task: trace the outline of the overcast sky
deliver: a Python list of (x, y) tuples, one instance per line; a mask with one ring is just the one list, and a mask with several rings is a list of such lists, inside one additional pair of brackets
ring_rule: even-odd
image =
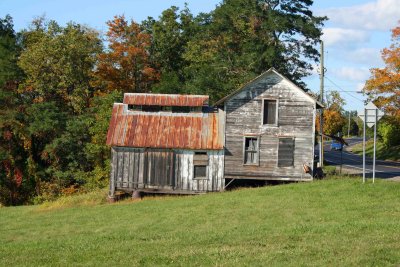
[[(400, 6), (397, 0), (315, 0), (312, 9), (317, 15), (327, 15), (330, 19), (325, 25), (323, 39), (325, 43), (325, 66), (327, 70), (325, 84), (327, 90), (351, 91), (354, 93), (340, 92), (347, 102), (346, 109), (351, 110), (360, 110), (363, 104), (363, 96), (354, 92), (361, 90), (366, 80), (369, 76), (369, 69), (373, 67), (381, 67), (380, 50), (390, 45), (390, 29), (396, 26), (400, 16)], [(190, 10), (195, 14), (212, 10), (220, 1), (216, 0), (188, 0), (184, 1), (172, 0), (115, 0), (111, 1), (95, 0), (0, 0), (0, 16), (4, 17), (7, 13), (12, 16), (17, 31), (28, 26), (32, 18), (45, 14), (47, 18), (56, 20), (61, 24), (72, 21), (88, 25), (102, 32), (107, 30), (105, 21), (112, 19), (114, 15), (122, 14), (137, 21), (142, 21), (148, 16), (158, 17), (161, 12), (172, 5), (183, 7), (184, 2), (188, 2)], [(304, 80), (310, 89), (315, 92), (319, 91), (319, 82), (318, 74), (316, 73)]]

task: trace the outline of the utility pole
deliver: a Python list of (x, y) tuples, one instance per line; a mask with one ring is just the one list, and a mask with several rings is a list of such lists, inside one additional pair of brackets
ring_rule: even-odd
[(377, 130), (378, 114), (378, 109), (376, 109), (375, 112), (375, 117), (374, 134), (374, 140), (373, 157), (373, 184), (375, 180), (376, 164), (376, 142)]
[[(320, 100), (321, 104), (323, 104), (324, 98), (324, 71), (325, 73), (324, 66), (324, 45), (322, 39), (321, 41), (321, 48), (320, 77)], [(323, 145), (323, 122), (324, 124), (323, 115), (323, 108), (321, 108), (320, 111), (320, 133), (319, 152), (319, 161), (320, 167), (323, 167), (324, 148)]]
[(363, 183), (365, 183), (366, 179), (366, 174), (365, 170), (366, 166), (366, 131), (366, 127), (368, 116), (367, 111), (368, 113), (368, 108), (367, 110), (364, 106), (364, 113), (363, 111), (364, 116), (363, 127)]
[(351, 118), (351, 111), (349, 111), (349, 117), (348, 132), (348, 138), (350, 138), (350, 132)]

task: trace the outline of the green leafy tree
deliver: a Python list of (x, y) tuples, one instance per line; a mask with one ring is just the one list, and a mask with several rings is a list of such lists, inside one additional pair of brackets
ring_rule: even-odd
[[(201, 29), (188, 43), (185, 52), (184, 57), (188, 62), (186, 66), (187, 83), (193, 88), (199, 85), (207, 86), (208, 83), (219, 85), (223, 85), (219, 91), (222, 96), (230, 92), (249, 79), (272, 67), (276, 68), (280, 72), (299, 85), (304, 87), (304, 83), (300, 79), (310, 74), (312, 67), (310, 62), (319, 60), (319, 54), (315, 46), (320, 41), (321, 29), (326, 18), (314, 16), (310, 8), (313, 2), (308, 0), (263, 1), (259, 0), (225, 0), (213, 11), (207, 16), (203, 14), (199, 16)], [(216, 89), (212, 89), (216, 95), (212, 94), (212, 100), (220, 97)], [(207, 76), (201, 73), (212, 73), (206, 82)]]
[(92, 72), (97, 58), (97, 54), (101, 51), (102, 45), (97, 33), (93, 30), (75, 23), (68, 23), (66, 27), (61, 27), (54, 21), (38, 21), (32, 25), (30, 30), (24, 33), (25, 42), (25, 46), (18, 63), (20, 67), (26, 74), (26, 79), (24, 83), (20, 85), (20, 92), (31, 99), (29, 100), (33, 102), (41, 102), (54, 101), (60, 107), (70, 113), (79, 114), (89, 105), (90, 99), (93, 95), (95, 89), (91, 86)]
[(315, 16), (310, 9), (313, 3), (313, 0), (261, 0), (257, 1), (258, 15), (253, 24), (256, 33), (261, 34), (261, 38), (256, 39), (259, 50), (256, 52), (261, 56), (260, 60), (256, 61), (256, 68), (258, 71), (264, 69), (269, 66), (273, 66), (287, 76), (294, 82), (304, 86), (300, 79), (309, 75), (312, 68), (310, 61), (318, 62), (319, 58), (319, 54), (315, 47), (316, 44), (320, 42), (320, 38), (322, 34), (322, 27), (324, 22), (328, 18)]
[(383, 118), (378, 124), (378, 130), (379, 136), (383, 143), (386, 148), (389, 148), (400, 145), (400, 124), (397, 120), (392, 117), (386, 116), (388, 117)]
[(152, 36), (152, 40), (151, 57), (154, 64), (160, 71), (161, 73), (160, 83), (159, 83), (153, 87), (152, 91), (164, 93), (184, 93), (185, 82), (186, 78), (183, 71), (186, 62), (183, 56), (187, 42), (195, 36), (193, 17), (187, 5), (181, 12), (178, 8), (174, 6), (162, 12), (161, 16), (156, 20), (150, 17), (145, 21), (142, 24)]
[(24, 147), (25, 143), (23, 132), (24, 128), (21, 120), (23, 109), (21, 105), (22, 100), (17, 93), (18, 84), (23, 77), (21, 70), (17, 67), (17, 61), (21, 48), (20, 38), (13, 28), (13, 22), (11, 17), (7, 15), (4, 19), (0, 19), (0, 203), (7, 205), (15, 205), (23, 203), (31, 196), (30, 191), (32, 188), (32, 182), (26, 174), (25, 164), (27, 157)]
[[(359, 136), (359, 127), (356, 120), (357, 114), (357, 112), (355, 111), (345, 111), (343, 114), (344, 118), (346, 118), (346, 122), (342, 130), (343, 136), (348, 136), (346, 135), (350, 132), (350, 136)], [(349, 122), (348, 118), (350, 113), (350, 131), (349, 130)]]
[[(75, 182), (75, 177), (69, 175), (77, 169), (89, 169), (82, 159), (85, 155), (81, 150), (90, 139), (87, 129), (81, 125), (85, 113), (96, 90), (91, 84), (93, 78), (92, 74), (98, 54), (102, 48), (101, 42), (96, 32), (90, 29), (71, 22), (64, 27), (59, 26), (56, 22), (39, 18), (34, 21), (29, 29), (22, 32), (22, 51), (19, 58), (18, 65), (25, 74), (24, 79), (20, 82), (15, 96), (19, 101), (18, 124), (20, 128), (19, 134), (25, 155), (24, 167), (26, 175), (31, 178), (35, 190), (29, 194), (38, 196), (52, 193), (47, 191), (61, 192), (61, 187)], [(82, 163), (83, 167), (75, 167)]]
[(35, 184), (35, 193), (38, 195), (41, 191), (41, 181), (48, 181), (52, 179), (46, 172), (50, 164), (46, 158), (46, 154), (45, 147), (64, 131), (66, 122), (66, 113), (61, 111), (57, 106), (55, 102), (42, 102), (40, 103), (34, 103), (30, 105), (27, 105), (24, 116), (22, 120), (24, 127), (23, 133), (25, 142), (25, 149), (28, 156), (28, 161), (27, 172), (30, 177), (34, 178)]
[(67, 187), (72, 185), (90, 188), (105, 186), (108, 181), (110, 170), (110, 149), (105, 144), (113, 103), (122, 101), (122, 94), (117, 91), (113, 91), (112, 93), (94, 97), (91, 102), (91, 107), (86, 110), (86, 113), (75, 117), (67, 122), (65, 131), (46, 146), (42, 154), (42, 159), (46, 160), (49, 164), (46, 170), (46, 174), (54, 180), (61, 187)]
[(21, 50), (19, 42), (18, 37), (13, 28), (13, 21), (11, 16), (7, 15), (4, 19), (0, 19), (0, 86), (4, 86), (6, 83), (15, 82), (19, 79), (22, 73), (21, 72), (17, 65), (17, 59)]
[(122, 101), (122, 92), (114, 91), (109, 94), (101, 96), (97, 96), (93, 98), (91, 107), (87, 112), (92, 115), (88, 118), (87, 123), (91, 140), (85, 144), (84, 149), (87, 161), (90, 166), (90, 172), (85, 173), (84, 177), (88, 187), (100, 187), (108, 185), (110, 170), (110, 148), (105, 144), (113, 106), (113, 103)]

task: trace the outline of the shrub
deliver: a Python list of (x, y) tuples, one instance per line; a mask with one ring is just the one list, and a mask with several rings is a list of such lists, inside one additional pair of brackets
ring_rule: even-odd
[(400, 145), (400, 125), (395, 122), (383, 121), (382, 123), (378, 124), (378, 130), (379, 134), (382, 139), (383, 143), (386, 148), (398, 145)]
[(50, 182), (41, 182), (40, 185), (40, 195), (36, 196), (33, 200), (34, 204), (40, 204), (47, 201), (53, 201), (60, 197), (62, 192), (62, 188), (58, 183)]

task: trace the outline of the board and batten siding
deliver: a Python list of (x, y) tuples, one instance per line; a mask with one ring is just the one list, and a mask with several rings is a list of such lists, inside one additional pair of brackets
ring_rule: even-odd
[(198, 179), (194, 178), (194, 151), (190, 150), (154, 149), (135, 148), (125, 147), (112, 147), (111, 175), (110, 176), (110, 195), (114, 194), (115, 190), (120, 190), (129, 192), (142, 189), (155, 189), (166, 192), (171, 191), (186, 193), (184, 192), (206, 192), (219, 191), (223, 190), (224, 186), (223, 172), (224, 168), (224, 159), (223, 150), (211, 150), (207, 151), (208, 160), (205, 178)]
[[(313, 164), (316, 106), (313, 101), (290, 82), (278, 75), (271, 73), (257, 79), (243, 88), (240, 92), (225, 101), (224, 108), (226, 113), (225, 150), (225, 178), (279, 180), (311, 180), (312, 176), (303, 172), (303, 165), (306, 164), (312, 168)], [(294, 138), (294, 167), (278, 167), (278, 150), (280, 137)], [(259, 137), (259, 165), (245, 165), (243, 156), (244, 144), (244, 137)], [(277, 125), (263, 125), (263, 99), (270, 99), (277, 100), (278, 108)]]

